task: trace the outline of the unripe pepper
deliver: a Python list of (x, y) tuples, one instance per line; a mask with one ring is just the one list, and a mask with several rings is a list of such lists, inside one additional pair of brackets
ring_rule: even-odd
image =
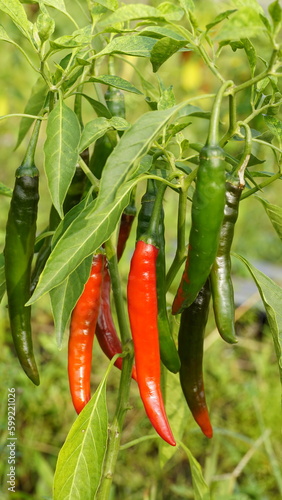
[(158, 433), (165, 441), (174, 446), (176, 444), (169, 425), (166, 414), (161, 391), (160, 380), (161, 375), (160, 368), (160, 358), (158, 332), (158, 310), (156, 286), (156, 261), (158, 253), (158, 249), (152, 244), (139, 240), (136, 245), (131, 262), (127, 289), (128, 309), (134, 347), (137, 378), (140, 394), (147, 415), (155, 429)]
[(37, 120), (23, 163), (16, 171), (16, 178), (7, 221), (5, 246), (4, 250), (6, 283), (11, 331), (17, 355), (21, 365), (26, 374), (35, 385), (39, 385), (39, 376), (33, 351), (31, 327), (31, 307), (24, 306), (30, 297), (31, 268), (34, 250), (36, 231), (37, 212), (39, 197), (38, 187), (39, 173), (34, 163), (34, 157), (41, 121)]
[(231, 261), (230, 252), (234, 233), (234, 229), (238, 216), (239, 200), (244, 186), (239, 183), (234, 184), (230, 182), (226, 182), (226, 201), (224, 211), (224, 219), (221, 227), (218, 251), (210, 274), (210, 278), (214, 312), (216, 325), (220, 334), (225, 341), (232, 344), (237, 342), (234, 324), (234, 314), (235, 310), (234, 301), (234, 294), (231, 276)]
[(95, 330), (97, 322), (101, 297), (101, 292), (103, 276), (103, 269), (105, 256), (100, 253), (93, 256), (91, 271), (90, 276), (86, 283), (83, 291), (72, 313), (70, 327), (70, 333), (68, 347), (68, 371), (70, 390), (74, 407), (78, 415), (90, 399), (91, 395), (90, 388), (90, 382), (92, 358), (92, 350)]
[(179, 373), (181, 386), (188, 405), (195, 420), (198, 424), (205, 435), (210, 439), (213, 434), (206, 403), (203, 379), (203, 370), (202, 366), (203, 358), (203, 346), (205, 329), (208, 317), (210, 297), (211, 295), (208, 280), (200, 291), (195, 301), (189, 307), (184, 309), (181, 315), (180, 326), (178, 336), (178, 349), (181, 362), (181, 367)]
[(209, 276), (218, 248), (221, 225), (223, 220), (225, 200), (225, 158), (224, 151), (218, 146), (218, 127), (220, 106), (223, 95), (226, 89), (233, 82), (225, 82), (220, 89), (216, 97), (212, 112), (209, 132), (207, 142), (200, 153), (200, 159), (196, 183), (195, 191), (193, 196), (191, 217), (192, 221), (189, 239), (188, 253), (182, 278), (175, 298), (172, 307), (172, 313), (176, 314), (192, 304)]

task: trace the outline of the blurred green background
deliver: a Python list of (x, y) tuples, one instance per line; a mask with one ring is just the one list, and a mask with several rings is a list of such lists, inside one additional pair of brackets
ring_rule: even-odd
[[(205, 362), (205, 382), (207, 399), (215, 432), (211, 441), (202, 436), (188, 412), (183, 441), (199, 461), (203, 469), (204, 476), (211, 489), (213, 500), (276, 500), (282, 497), (281, 407), (281, 394), (278, 369), (271, 335), (257, 295), (247, 273), (235, 259), (232, 267), (238, 283), (236, 292), (244, 294), (240, 300), (247, 301), (236, 326), (240, 342), (235, 346), (226, 345), (218, 336), (211, 315), (207, 331)], [(75, 418), (68, 387), (67, 372), (67, 332), (61, 351), (57, 349), (48, 297), (42, 298), (33, 309), (33, 333), (36, 356), (40, 367), (41, 385), (37, 388), (23, 375), (15, 356), (9, 331), (5, 296), (0, 306), (0, 384), (1, 390), (0, 413), (0, 445), (1, 455), (0, 468), (1, 500), (10, 498), (6, 488), (7, 460), (7, 388), (16, 387), (17, 485), (17, 492), (11, 495), (14, 499), (50, 499), (52, 495), (52, 484), (57, 455)], [(161, 440), (155, 438), (120, 451), (114, 482), (112, 500), (173, 500), (194, 498), (189, 463), (180, 448), (162, 470), (159, 465), (158, 448)], [(279, 280), (282, 273), (281, 242), (272, 227), (260, 203), (251, 197), (242, 201), (233, 247), (234, 251), (261, 265)], [(23, 112), (36, 78), (20, 53), (12, 46), (1, 41), (0, 90), (0, 115)], [(173, 85), (177, 103), (189, 95), (212, 92), (218, 88), (217, 82), (194, 53), (186, 61), (176, 53), (158, 72), (166, 87)], [(0, 181), (12, 188), (15, 168), (22, 162), (27, 140), (15, 151), (19, 118), (0, 120), (0, 150), (1, 170)], [(145, 416), (136, 385), (132, 383), (130, 402), (132, 409), (128, 411), (122, 443), (128, 442), (153, 432)], [(224, 75), (238, 83), (250, 78), (247, 63), (240, 51), (234, 52), (227, 48), (222, 53), (221, 63)], [(38, 233), (46, 226), (50, 205), (43, 165), (43, 134), (41, 134), (36, 157), (41, 176)], [(176, 232), (175, 224), (176, 196), (171, 191), (166, 197), (165, 205), (168, 266), (173, 258)], [(221, 10), (226, 9), (227, 2), (198, 2), (199, 24), (203, 26)], [(105, 371), (108, 362), (95, 343), (93, 357), (92, 387), (94, 392)], [(132, 122), (149, 108), (143, 98), (129, 93), (126, 98), (128, 120)], [(108, 381), (108, 405), (110, 417), (114, 409), (119, 377), (118, 371), (114, 368)], [(208, 124), (194, 117), (186, 135), (192, 141), (202, 141)], [(0, 217), (0, 252), (3, 248), (6, 220), (10, 200), (2, 195)], [(126, 251), (121, 262), (121, 275), (125, 286), (130, 258), (134, 244), (135, 224)], [(140, 83), (131, 66), (117, 62), (117, 73), (140, 88)], [(73, 29), (68, 20), (60, 13), (52, 11), (56, 22), (56, 37)], [(272, 203), (281, 204), (280, 185), (279, 180), (261, 194)], [(144, 76), (157, 87), (158, 80), (145, 60), (133, 60)], [(260, 168), (276, 171), (274, 155), (258, 148), (255, 155), (266, 162)], [(68, 8), (77, 20), (83, 15), (78, 2), (65, 1)], [(13, 38), (22, 44), (20, 34), (5, 17), (3, 23)], [(170, 376), (169, 381), (172, 391), (166, 399), (175, 398), (178, 390), (177, 378)], [(242, 118), (249, 108), (248, 94), (239, 102)], [(86, 103), (84, 109), (85, 121), (95, 117)], [(31, 18), (36, 15), (36, 5), (26, 7)], [(222, 116), (222, 129), (228, 123), (226, 102), (226, 109)], [(264, 128), (263, 118), (253, 127)], [(264, 44), (257, 47), (264, 58)], [(139, 201), (144, 187), (140, 185), (138, 193)], [(177, 414), (173, 418), (173, 425), (178, 425)], [(162, 448), (163, 457), (169, 453)], [(173, 295), (167, 294), (171, 304)], [(177, 320), (173, 322), (177, 333)], [(204, 104), (209, 110), (210, 103)]]

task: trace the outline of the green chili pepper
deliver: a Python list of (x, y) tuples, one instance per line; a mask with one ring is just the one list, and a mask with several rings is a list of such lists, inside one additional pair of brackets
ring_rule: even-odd
[(239, 202), (243, 187), (239, 182), (236, 186), (228, 181), (226, 184), (226, 201), (224, 211), (224, 218), (220, 233), (219, 245), (216, 258), (213, 265), (210, 276), (211, 282), (211, 288), (213, 300), (213, 305), (217, 329), (224, 340), (229, 343), (237, 343), (235, 332), (234, 321), (234, 294), (231, 276), (231, 264), (230, 251), (234, 234), (234, 227), (238, 217)]
[(30, 299), (30, 285), (31, 267), (34, 250), (38, 202), (39, 198), (38, 189), (39, 172), (34, 163), (34, 157), (40, 126), (41, 120), (37, 120), (23, 163), (16, 171), (16, 178), (7, 223), (4, 253), (5, 257), (5, 269), (8, 303), (11, 331), (17, 355), (24, 371), (35, 385), (39, 385), (39, 376), (33, 351), (31, 328), (31, 307), (25, 307), (25, 303)]
[(210, 292), (209, 282), (208, 280), (200, 291), (195, 301), (189, 307), (184, 309), (181, 315), (180, 325), (178, 337), (178, 350), (181, 362), (181, 367), (179, 372), (181, 385), (185, 398), (193, 416), (204, 434), (210, 439), (213, 433), (206, 404), (203, 377), (203, 350), (204, 334), (209, 312)]
[[(90, 161), (89, 168), (98, 179), (102, 178), (101, 177), (102, 171), (107, 160), (107, 159), (115, 147), (117, 143), (117, 135), (116, 131), (108, 131), (104, 136), (98, 139), (95, 143), (94, 149)], [(108, 87), (108, 88), (105, 94), (105, 100), (108, 108), (112, 116), (116, 116), (120, 117), (125, 118), (125, 109), (124, 96), (122, 92), (116, 88)], [(123, 132), (120, 130), (119, 135), (121, 136)]]
[[(162, 209), (160, 213), (158, 225), (155, 229), (154, 234), (155, 243), (159, 250), (156, 262), (157, 284), (158, 312), (158, 325), (160, 348), (161, 359), (163, 363), (171, 372), (175, 373), (179, 371), (180, 365), (179, 357), (177, 351), (171, 332), (169, 321), (167, 313), (165, 290), (165, 252), (164, 229), (164, 214)], [(141, 203), (141, 209), (138, 216), (137, 235), (137, 240), (141, 239), (148, 231), (157, 196), (163, 197), (165, 187), (163, 184), (157, 188), (155, 182), (149, 179), (146, 192), (142, 198)]]
[(219, 242), (220, 230), (223, 219), (225, 199), (225, 157), (224, 152), (218, 145), (218, 126), (220, 106), (223, 95), (230, 82), (226, 82), (221, 88), (218, 93), (213, 107), (208, 138), (206, 144), (200, 153), (200, 161), (198, 170), (195, 190), (192, 203), (192, 222), (189, 240), (188, 254), (183, 275), (175, 298), (172, 307), (172, 313), (177, 314), (193, 303), (208, 277), (216, 255)]

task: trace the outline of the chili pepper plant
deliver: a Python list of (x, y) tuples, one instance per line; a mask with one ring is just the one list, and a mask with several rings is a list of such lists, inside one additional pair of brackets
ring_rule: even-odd
[[(23, 109), (1, 116), (0, 120), (11, 120), (18, 129), (15, 148), (27, 148), (20, 167), (15, 164), (15, 184), (7, 186), (1, 178), (0, 194), (11, 198), (0, 259), (1, 295), (7, 303), (17, 369), (23, 369), (34, 391), (41, 391), (42, 376), (31, 327), (35, 303), (49, 293), (55, 338), (62, 356), (68, 356), (69, 407), (74, 406), (73, 424), (58, 455), (53, 487), (53, 499), (109, 500), (118, 468), (120, 447), (138, 446), (143, 440), (152, 439), (169, 450), (168, 459), (183, 450), (190, 464), (195, 499), (211, 498), (209, 489), (183, 435), (188, 410), (208, 442), (215, 432), (209, 400), (210, 385), (206, 386), (204, 346), (207, 321), (212, 317), (224, 344), (241, 344), (236, 332), (234, 295), (231, 263), (241, 262), (257, 286), (267, 316), (281, 377), (281, 318), (282, 288), (248, 261), (247, 256), (231, 253), (240, 207), (253, 197), (259, 210), (264, 212), (281, 240), (282, 208), (266, 199), (271, 187), (281, 183), (282, 123), (280, 114), (282, 65), (281, 33), (282, 9), (279, 1), (268, 2), (264, 9), (257, 0), (218, 2), (203, 14), (204, 2), (188, 0), (123, 3), (118, 0), (67, 2), (63, 0), (0, 1), (1, 23), (0, 30), (1, 53), (9, 43), (12, 55), (22, 58), (35, 83)], [(141, 409), (151, 426), (150, 436), (134, 435), (131, 442), (123, 442), (124, 419), (130, 418), (130, 392), (133, 384), (139, 389)], [(109, 360), (105, 375), (94, 385), (93, 341), (98, 343)], [(200, 85), (190, 86), (189, 64), (193, 59), (204, 76)], [(172, 411), (170, 407), (175, 397), (165, 386), (171, 376), (181, 397)], [(106, 387), (111, 369), (120, 380), (115, 396)], [(167, 203), (173, 215), (173, 241), (167, 239)], [(37, 206), (43, 180), (48, 187), (44, 195), (44, 214)], [(115, 411), (107, 412), (108, 399), (115, 400)], [(245, 71), (231, 64), (236, 55)], [(186, 81), (178, 81), (184, 66)], [(37, 217), (45, 221), (42, 230), (37, 224)], [(129, 266), (119, 267), (127, 257)]]

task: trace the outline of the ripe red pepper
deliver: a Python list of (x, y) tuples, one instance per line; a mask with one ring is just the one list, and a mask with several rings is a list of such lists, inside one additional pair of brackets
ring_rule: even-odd
[(141, 398), (147, 415), (158, 434), (167, 442), (173, 446), (176, 445), (166, 414), (161, 391), (160, 382), (160, 352), (158, 334), (158, 313), (156, 283), (156, 262), (158, 254), (158, 249), (152, 244), (139, 240), (136, 244), (135, 250), (132, 258), (128, 281), (127, 296), (129, 317), (134, 347), (137, 378)]
[(74, 407), (78, 415), (90, 399), (91, 395), (90, 388), (90, 381), (92, 358), (92, 349), (95, 330), (99, 312), (103, 274), (103, 269), (105, 257), (103, 254), (95, 254), (93, 258), (90, 276), (78, 301), (72, 313), (70, 327), (70, 334), (68, 348), (68, 371), (70, 390)]
[[(111, 312), (110, 298), (111, 288), (111, 280), (106, 262), (104, 262), (103, 275), (103, 280), (101, 292), (101, 297), (99, 313), (96, 329), (96, 334), (100, 347), (110, 360), (113, 356), (118, 353), (122, 353), (122, 345), (116, 331)], [(118, 358), (115, 363), (115, 366), (122, 370), (122, 358)], [(132, 378), (137, 379), (135, 366), (133, 366), (132, 373)]]

